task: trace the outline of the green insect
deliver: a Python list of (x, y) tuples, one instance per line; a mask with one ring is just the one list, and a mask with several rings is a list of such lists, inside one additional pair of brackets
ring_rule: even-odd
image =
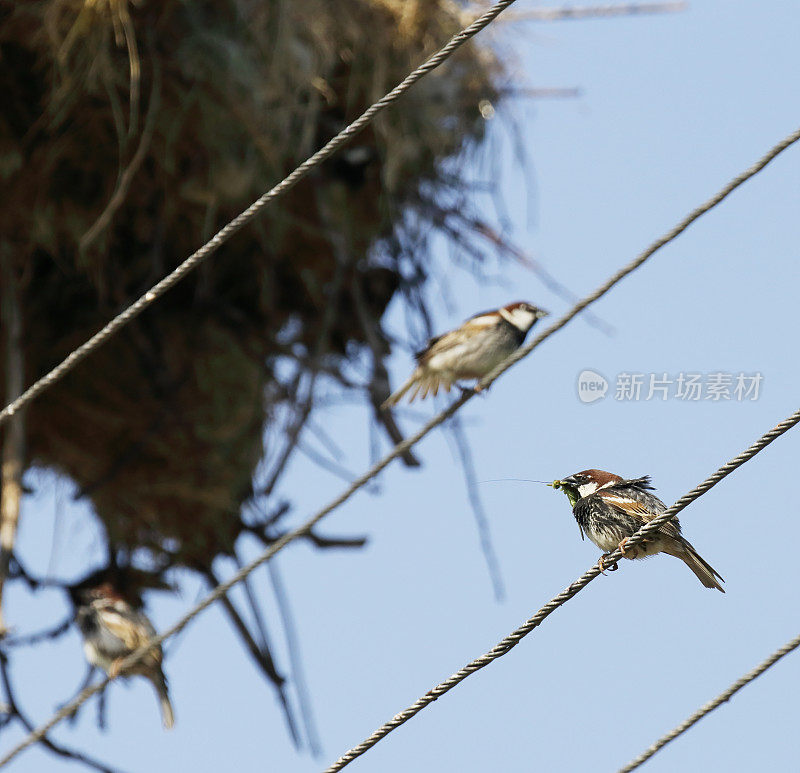
[(555, 480), (549, 485), (557, 490), (561, 490), (565, 493), (569, 500), (571, 507), (574, 507), (577, 502), (580, 498), (577, 488), (560, 480)]

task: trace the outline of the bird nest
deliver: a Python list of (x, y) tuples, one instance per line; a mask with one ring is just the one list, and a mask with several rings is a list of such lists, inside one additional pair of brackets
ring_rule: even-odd
[[(393, 86), (462, 25), (459, 6), (448, 0), (229, 0), (182, 2), (175, 0), (30, 0), (24, 3), (0, 2), (1, 88), (5, 100), (0, 122), (0, 176), (9, 195), (0, 211), (0, 247), (13, 263), (22, 318), (26, 384), (47, 371)], [(388, 302), (398, 293), (409, 295), (428, 273), (424, 251), (404, 248), (441, 219), (433, 199), (451, 184), (444, 165), (482, 137), (481, 99), (494, 100), (500, 68), (490, 51), (469, 44), (444, 67), (422, 80), (396, 108), (379, 116), (356, 140), (219, 249), (217, 254), (31, 405), (25, 414), (26, 463), (67, 474), (91, 501), (113, 547), (145, 548), (171, 565), (208, 566), (215, 555), (229, 553), (245, 525), (240, 506), (252, 496), (253, 471), (266, 452), (264, 431), (281, 405), (297, 403), (297, 393), (277, 377), (278, 362), (324, 365), (329, 372), (364, 350), (377, 360), (389, 350), (379, 324)]]

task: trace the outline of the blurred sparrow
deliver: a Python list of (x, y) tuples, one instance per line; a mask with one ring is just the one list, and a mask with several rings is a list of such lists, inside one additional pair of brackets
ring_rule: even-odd
[[(156, 631), (147, 617), (116, 592), (111, 583), (107, 582), (95, 587), (80, 587), (73, 589), (72, 595), (76, 608), (76, 620), (83, 637), (85, 655), (90, 664), (103, 670), (112, 678), (118, 676), (122, 661), (156, 635)], [(162, 666), (162, 648), (158, 646), (151, 649), (139, 662), (126, 672), (125, 676), (137, 675), (144, 676), (153, 684), (160, 702), (163, 727), (168, 730), (174, 723), (174, 715)]]
[(460, 379), (482, 379), (503, 361), (522, 344), (528, 332), (538, 319), (547, 316), (547, 312), (525, 302), (516, 302), (493, 311), (481, 313), (467, 320), (461, 327), (430, 340), (426, 348), (415, 355), (418, 365), (408, 381), (383, 403), (384, 408), (397, 404), (411, 389), (409, 403), (419, 396), (422, 400), (431, 392), (436, 395), (441, 385), (448, 392), (453, 384)]
[(649, 491), (653, 490), (649, 476), (633, 479), (624, 479), (615, 474), (595, 469), (589, 469), (553, 482), (553, 487), (564, 491), (573, 507), (573, 512), (580, 529), (582, 538), (586, 536), (606, 554), (600, 560), (600, 567), (603, 571), (603, 559), (618, 547), (626, 558), (633, 559), (642, 558), (662, 552), (680, 559), (689, 567), (705, 587), (725, 592), (718, 580), (725, 581), (697, 552), (694, 548), (680, 533), (680, 525), (676, 517), (664, 524), (643, 543), (626, 549), (627, 538), (652, 519), (666, 511), (666, 505)]

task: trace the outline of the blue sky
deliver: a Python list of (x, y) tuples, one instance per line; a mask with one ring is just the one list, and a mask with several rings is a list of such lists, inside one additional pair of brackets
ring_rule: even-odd
[[(364, 551), (323, 553), (295, 544), (276, 559), (291, 598), (324, 754), (316, 760), (292, 750), (275, 700), (214, 608), (202, 616), (168, 648), (167, 664), (178, 722), (173, 733), (161, 733), (151, 688), (137, 681), (109, 692), (108, 733), (97, 732), (92, 706), (54, 737), (129, 771), (173, 769), (317, 771), (441, 680), (496, 643), (598, 559), (598, 550), (580, 537), (564, 496), (543, 486), (513, 482), (480, 485), (508, 595), (501, 605), (493, 600), (458, 465), (446, 436), (436, 431), (419, 445), (423, 470), (389, 467), (373, 493), (360, 493), (323, 523), (322, 532), (370, 535)], [(672, 502), (798, 407), (797, 289), (800, 278), (800, 148), (793, 147), (592, 307), (617, 333), (610, 338), (578, 318), (461, 412), (481, 480), (509, 477), (552, 479), (589, 466), (632, 476), (651, 474), (663, 500)], [(491, 148), (501, 156), (501, 192), (513, 222), (512, 238), (575, 292), (583, 296), (800, 124), (797, 37), (800, 9), (792, 2), (696, 2), (682, 14), (550, 24), (498, 23), (491, 40), (514, 65), (521, 86), (581, 86), (580, 99), (501, 105), (490, 127)], [(682, 563), (665, 556), (623, 565), (618, 573), (597, 579), (508, 655), (472, 677), (351, 765), (351, 770), (614, 770), (797, 633), (793, 532), (799, 515), (792, 488), (800, 441), (795, 429), (682, 513), (683, 532), (726, 580), (726, 595), (704, 589)], [(786, 770), (796, 765), (800, 656), (794, 653), (646, 765), (649, 771)], [(71, 502), (67, 484), (50, 482), (24, 506), (20, 553), (39, 570), (68, 576), (97, 545), (84, 508)], [(762, 373), (758, 401), (616, 401), (612, 384), (621, 373)], [(437, 307), (436, 324), (443, 331), (476, 311), (525, 297), (559, 315), (569, 307), (522, 267), (507, 264), (503, 283), (480, 282), (448, 265), (441, 249), (450, 304)], [(16, 685), (30, 714), (42, 720), (75, 688), (82, 666), (79, 638), (74, 633), (53, 644), (15, 654)], [(339, 493), (344, 484), (298, 457), (284, 483), (298, 523)], [(365, 413), (337, 406), (318, 418), (347, 451), (347, 465), (358, 472), (369, 464)], [(8, 616), (24, 632), (64, 613), (61, 599), (11, 594)], [(169, 626), (198, 595), (190, 581), (181, 596), (150, 599), (157, 627)], [(576, 396), (576, 375), (588, 367), (612, 382), (607, 398), (586, 406)], [(14, 772), (68, 769), (51, 756), (33, 748), (12, 763)], [(512, 149), (506, 122), (514, 119), (520, 128), (533, 177), (525, 179)], [(267, 572), (254, 576), (283, 655)], [(411, 367), (408, 354), (399, 350), (389, 364), (398, 383)], [(388, 327), (403, 331), (403, 312), (391, 307)], [(416, 409), (400, 417), (409, 431), (424, 418)], [(19, 735), (3, 733), (3, 749)]]

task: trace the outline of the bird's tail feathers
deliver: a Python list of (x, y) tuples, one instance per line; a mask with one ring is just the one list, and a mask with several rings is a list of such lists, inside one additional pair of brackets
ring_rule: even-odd
[(708, 588), (716, 589), (724, 593), (724, 589), (720, 583), (725, 581), (708, 562), (703, 559), (690, 543), (684, 540), (680, 554), (676, 556), (681, 558), (697, 577), (703, 585)]
[(412, 402), (419, 390), (418, 378), (422, 375), (416, 369), (409, 379), (398, 389), (385, 400), (381, 406), (383, 410), (398, 404), (408, 391), (417, 384), (417, 388), (408, 401)]
[(420, 393), (419, 395), (420, 399), (426, 399), (431, 392), (434, 396), (438, 395), (440, 381), (438, 375), (430, 374), (422, 379), (420, 382)]
[(418, 397), (423, 400), (430, 394), (437, 395), (441, 385), (448, 393), (453, 383), (439, 373), (431, 373), (417, 368), (409, 379), (384, 402), (381, 407), (385, 409), (398, 404), (406, 394), (410, 392), (408, 402), (412, 402)]
[(174, 712), (169, 695), (166, 679), (162, 673), (152, 676), (151, 681), (157, 694), (159, 700), (163, 727), (168, 730), (173, 728), (174, 724)]

